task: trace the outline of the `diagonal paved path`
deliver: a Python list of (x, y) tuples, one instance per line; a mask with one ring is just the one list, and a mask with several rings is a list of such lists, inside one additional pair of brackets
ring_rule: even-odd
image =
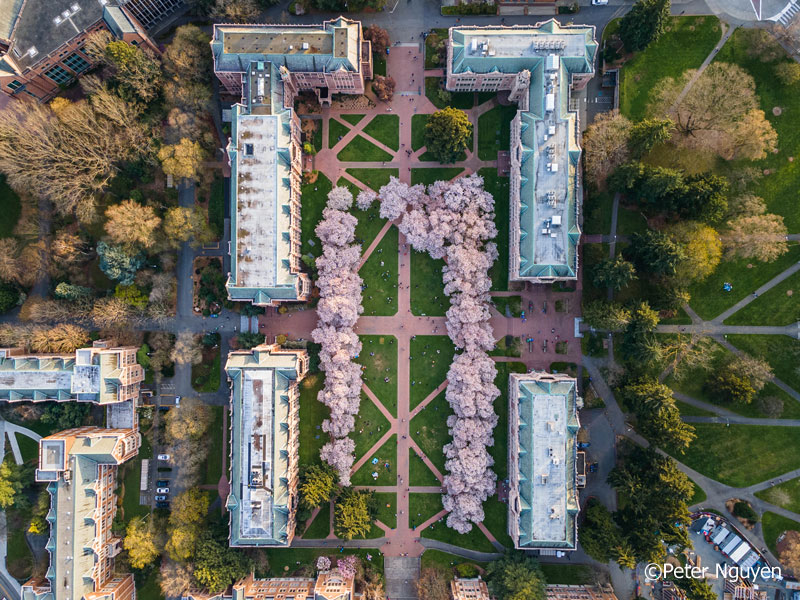
[(712, 320), (711, 323), (722, 323), (728, 318), (758, 298), (758, 296), (763, 294), (792, 275), (800, 271), (800, 261), (785, 270), (763, 285), (756, 289), (754, 293), (741, 300)]

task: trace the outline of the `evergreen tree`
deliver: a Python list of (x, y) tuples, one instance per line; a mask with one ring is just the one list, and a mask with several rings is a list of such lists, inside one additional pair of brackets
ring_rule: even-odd
[(473, 131), (473, 126), (464, 111), (450, 107), (446, 107), (429, 116), (425, 129), (425, 140), (427, 149), (440, 163), (454, 163), (462, 153), (468, 149), (472, 139)]
[(656, 41), (665, 30), (670, 14), (670, 0), (639, 0), (621, 20), (619, 30), (619, 35), (626, 49), (631, 52), (641, 51), (647, 47), (651, 42)]

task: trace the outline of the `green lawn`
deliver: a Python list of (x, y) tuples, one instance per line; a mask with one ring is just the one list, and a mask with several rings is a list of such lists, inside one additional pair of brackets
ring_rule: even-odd
[(425, 138), (425, 128), (429, 115), (427, 114), (416, 114), (412, 116), (412, 125), (411, 148), (414, 151), (418, 150), (426, 145)]
[(140, 496), (141, 470), (141, 463), (142, 459), (151, 459), (153, 455), (150, 441), (147, 435), (142, 435), (142, 442), (137, 456), (126, 464), (124, 468), (123, 486), (122, 493), (122, 503), (124, 523), (126, 524), (136, 517), (148, 515), (150, 512), (150, 507), (139, 504)]
[(689, 507), (690, 506), (704, 502), (707, 498), (706, 494), (703, 490), (696, 482), (692, 481), (693, 487), (693, 494), (688, 503)]
[(434, 259), (426, 252), (422, 252), (411, 250), (410, 255), (411, 284), (410, 307), (413, 316), (444, 316), (450, 305), (449, 297), (445, 296), (442, 269), (445, 264), (443, 259)]
[(442, 447), (451, 441), (446, 421), (453, 412), (445, 398), (445, 390), (438, 395), (430, 402), (425, 409), (419, 412), (411, 421), (410, 428), (411, 436), (435, 467), (443, 474), (445, 473), (445, 458)]
[(725, 324), (736, 325), (771, 325), (780, 326), (792, 324), (800, 320), (800, 271), (792, 275), (759, 297), (724, 321)]
[(329, 125), (328, 148), (334, 148), (339, 141), (339, 138), (344, 136), (350, 131), (350, 127), (333, 118), (329, 119)]
[(37, 441), (21, 433), (16, 433), (15, 436), (24, 462), (30, 462), (34, 461), (38, 462), (38, 453), (39, 445)]
[(694, 423), (697, 437), (684, 455), (674, 454), (680, 461), (707, 476), (733, 487), (745, 487), (782, 474), (800, 467), (800, 437), (793, 428), (743, 425), (733, 425), (701, 423)]
[(462, 557), (437, 550), (431, 549), (426, 549), (423, 554), (421, 560), (421, 568), (436, 568), (444, 571), (449, 580), (453, 578), (452, 568), (457, 565), (463, 564), (474, 565), (484, 567), (486, 563), (471, 561)]
[(437, 92), (440, 86), (441, 77), (425, 77), (425, 91), (426, 95), (431, 102), (437, 109), (441, 109), (450, 106), (455, 108), (464, 110), (472, 108), (474, 103), (474, 92), (451, 92), (451, 101), (448, 103), (443, 102), (438, 96)]
[(413, 449), (409, 448), (409, 484), (412, 486), (438, 486), (442, 484), (435, 475)]
[(320, 507), (320, 511), (311, 524), (303, 534), (303, 539), (324, 539), (330, 534), (330, 504), (327, 503)]
[(358, 272), (364, 281), (365, 288), (362, 293), (362, 304), (364, 308), (364, 316), (391, 316), (396, 314), (398, 310), (398, 237), (399, 233), (397, 227), (391, 226), (378, 245)]
[(375, 498), (378, 504), (377, 519), (387, 526), (393, 529), (397, 528), (397, 519), (396, 515), (397, 509), (397, 497), (396, 493), (375, 492)]
[(224, 189), (225, 181), (220, 177), (215, 177), (211, 185), (208, 208), (208, 222), (216, 237), (221, 239), (224, 229)]
[(320, 241), (315, 234), (315, 229), (322, 217), (322, 212), (327, 202), (327, 195), (333, 187), (332, 183), (324, 174), (319, 173), (317, 179), (314, 183), (304, 184), (301, 189), (301, 193), (303, 200), (301, 214), (301, 235), (302, 243), (301, 250), (303, 254), (311, 254), (318, 257), (322, 250)]
[(493, 432), (494, 444), (488, 449), (494, 461), (493, 471), (497, 474), (498, 481), (506, 479), (507, 475), (508, 429), (508, 381), (510, 373), (525, 373), (527, 370), (523, 362), (504, 362), (495, 364), (498, 372), (494, 382), (500, 391), (500, 395), (494, 400), (494, 409), (498, 417), (498, 423)]
[(317, 126), (314, 131), (312, 142), (313, 148), (318, 152), (323, 149), (322, 121), (317, 121)]
[(484, 513), (484, 524), (497, 541), (507, 548), (513, 548), (514, 544), (507, 532), (508, 505), (499, 501), (498, 497), (494, 495), (487, 500), (483, 505)]
[(495, 307), (502, 316), (521, 317), (522, 307), (522, 296), (493, 296), (491, 300)]
[[(792, 246), (790, 251), (771, 263), (761, 263), (752, 260), (742, 259), (722, 262), (710, 276), (701, 282), (693, 283), (689, 289), (691, 296), (690, 305), (703, 320), (711, 320), (744, 298), (750, 295), (759, 287), (795, 263), (800, 259), (800, 246)], [(722, 291), (724, 282), (732, 283), (733, 289), (729, 292)]]
[[(361, 244), (362, 248), (362, 256), (387, 221), (380, 217), (380, 207), (378, 202), (374, 202), (372, 206), (367, 210), (363, 211), (356, 207), (355, 202), (350, 211), (358, 220), (355, 231), (356, 242)], [(352, 190), (355, 199), (361, 189), (357, 186), (344, 178), (341, 177), (337, 185), (344, 185)]]
[(358, 124), (365, 116), (365, 114), (342, 114), (344, 115), (339, 115), (339, 119), (340, 118), (346, 121), (352, 125)]
[(699, 67), (721, 37), (718, 18), (706, 16), (704, 17), (675, 17), (671, 19), (670, 30), (659, 38), (657, 42), (650, 44), (646, 50), (637, 54), (621, 68), (620, 85), (620, 109), (623, 114), (635, 120), (644, 118), (650, 92), (658, 81), (667, 76), (674, 77), (679, 76), (687, 69)]
[[(455, 352), (455, 348), (449, 338), (444, 335), (417, 335), (410, 343), (410, 354), (412, 358), (410, 366), (410, 379), (412, 383), (409, 399), (409, 406), (412, 410), (440, 385), (444, 382)], [(432, 406), (424, 410), (433, 410), (438, 413)]]
[(386, 76), (386, 55), (380, 55), (373, 53), (373, 76), (376, 75)]
[(367, 553), (372, 556), (370, 564), (382, 573), (383, 569), (383, 561), (379, 548), (362, 548), (356, 549), (346, 548), (341, 552), (336, 548), (310, 548), (294, 547), (289, 551), (285, 548), (266, 548), (256, 550), (264, 556), (269, 567), (267, 573), (256, 573), (257, 576), (265, 576), (284, 577), (291, 576), (297, 572), (306, 573), (313, 569), (318, 556), (329, 556), (335, 564), (336, 559), (340, 557), (353, 554), (359, 556), (362, 562), (367, 563)]
[(494, 221), (498, 231), (495, 241), (498, 251), (498, 256), (490, 270), (493, 291), (504, 291), (508, 289), (509, 254), (509, 233), (510, 211), (509, 178), (499, 176), (495, 168), (482, 168), (477, 172), (484, 180), (484, 189), (493, 196), (495, 203), (495, 217)]
[(768, 547), (773, 554), (777, 556), (777, 540), (784, 531), (796, 531), (800, 532), (800, 523), (772, 512), (767, 511), (762, 516), (762, 531), (763, 537)]
[[(356, 362), (363, 366), (362, 373), (362, 380), (378, 398), (384, 406), (392, 415), (396, 416), (397, 400), (397, 342), (395, 337), (390, 335), (361, 335), (362, 350)], [(384, 378), (390, 379), (387, 383)]]
[(321, 464), (319, 453), (321, 448), (330, 438), (328, 434), (322, 431), (321, 425), (323, 420), (328, 417), (329, 411), (327, 407), (316, 399), (324, 384), (324, 373), (318, 372), (309, 374), (300, 382), (299, 413), (300, 423), (304, 424), (300, 429), (300, 438), (299, 461), (301, 465)]
[[(479, 528), (473, 525), (472, 530), (468, 533), (464, 534), (460, 534), (446, 525), (446, 516), (442, 521), (433, 524), (422, 531), (422, 537), (437, 540), (465, 548), (482, 552), (497, 552), (492, 544)], [(442, 498), (438, 494), (437, 498)]]
[(16, 509), (12, 506), (6, 510), (7, 524), (7, 548), (6, 563), (9, 573), (22, 583), (31, 577), (34, 564), (34, 558), (25, 538), (26, 527), (30, 521), (30, 515)]
[(208, 456), (204, 473), (205, 478), (203, 483), (208, 484), (217, 485), (222, 475), (222, 454), (223, 450), (222, 446), (223, 428), (227, 428), (227, 423), (223, 423), (223, 408), (220, 406), (212, 406), (211, 409), (213, 419), (208, 431)]
[(756, 335), (728, 335), (728, 341), (741, 350), (765, 360), (770, 364), (773, 369), (775, 376), (794, 389), (800, 392), (800, 371), (797, 367), (800, 362), (800, 341), (786, 336)]
[(583, 224), (583, 233), (588, 235), (595, 234), (607, 235), (610, 231), (612, 216), (613, 194), (607, 191), (599, 192), (589, 192), (587, 199), (584, 203), (583, 208), (584, 219)]
[(134, 574), (136, 591), (136, 598), (139, 600), (164, 600), (164, 596), (161, 591), (159, 583), (159, 573), (160, 557), (156, 563), (150, 568), (143, 571), (134, 570)]
[(388, 184), (391, 176), (398, 177), (400, 171), (396, 168), (347, 168), (346, 172), (366, 185), (377, 192), (384, 185)]
[(356, 443), (355, 452), (356, 461), (374, 446), (386, 432), (390, 426), (389, 422), (377, 406), (372, 401), (368, 396), (362, 392), (361, 397), (361, 401), (358, 414), (356, 415), (353, 437)]
[(392, 155), (377, 146), (360, 135), (358, 135), (349, 142), (337, 155), (338, 160), (342, 161), (363, 162), (375, 162), (388, 161), (392, 159)]
[(510, 125), (517, 112), (516, 104), (509, 105), (499, 105), (478, 116), (478, 155), (481, 160), (497, 160), (498, 151), (508, 151), (510, 147)]
[(394, 114), (385, 114), (375, 116), (361, 131), (375, 140), (396, 151), (399, 150), (399, 116)]
[(577, 585), (589, 585), (595, 582), (591, 566), (576, 564), (566, 564), (542, 563), (540, 566), (548, 584)]
[[(352, 475), (351, 481), (354, 486), (377, 486), (396, 485), (397, 481), (397, 435), (392, 435), (383, 446), (373, 453), (370, 457), (358, 471)], [(372, 472), (377, 472), (379, 475), (377, 479), (373, 479)], [(378, 458), (378, 464), (372, 464), (372, 460)], [(384, 466), (385, 462), (390, 465), (389, 470)]]
[(410, 527), (415, 528), (419, 526), (442, 510), (441, 494), (423, 493), (410, 493), (409, 498), (409, 518), (408, 522)]
[(676, 405), (679, 409), (681, 416), (717, 416), (717, 413), (698, 408), (692, 405), (683, 402), (679, 400), (675, 400)]
[(629, 235), (635, 233), (644, 233), (648, 228), (647, 222), (644, 216), (641, 212), (620, 206), (618, 210), (617, 227), (617, 235)]
[(192, 382), (192, 386), (195, 391), (202, 393), (213, 393), (218, 391), (221, 382), (220, 347), (211, 349), (213, 356), (210, 362), (205, 360), (201, 363), (196, 365), (192, 365), (191, 372)]
[(796, 478), (755, 493), (757, 497), (776, 505), (796, 513), (800, 513), (800, 478)]
[(503, 336), (495, 341), (495, 347), (489, 352), (489, 356), (521, 357), (523, 348), (522, 337), (508, 336)]
[(448, 39), (448, 28), (434, 28), (425, 39), (425, 69), (432, 69), (440, 66), (438, 52), (435, 46), (443, 39)]
[(411, 185), (421, 184), (429, 185), (437, 181), (449, 181), (461, 173), (464, 169), (460, 167), (443, 167), (439, 168), (412, 168), (411, 173)]

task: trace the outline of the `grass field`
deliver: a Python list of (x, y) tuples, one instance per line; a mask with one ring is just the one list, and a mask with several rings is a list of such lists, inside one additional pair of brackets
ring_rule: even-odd
[(299, 461), (301, 465), (320, 464), (319, 452), (323, 445), (330, 439), (328, 434), (322, 431), (321, 425), (323, 420), (330, 414), (327, 407), (317, 400), (317, 396), (324, 384), (324, 373), (318, 372), (309, 374), (300, 382), (299, 413), (300, 422), (304, 425), (300, 428), (300, 438)]
[(451, 441), (446, 420), (453, 412), (445, 398), (445, 391), (442, 391), (421, 411), (411, 420), (410, 427), (411, 436), (432, 463), (443, 475), (445, 471), (445, 458), (442, 447)]
[(338, 117), (348, 122), (349, 124), (354, 125), (358, 124), (365, 116), (365, 114), (343, 114)]
[(646, 219), (641, 212), (620, 206), (618, 210), (617, 231), (617, 235), (630, 235), (634, 233), (644, 233), (648, 228)]
[(224, 202), (224, 180), (220, 177), (215, 177), (211, 185), (208, 208), (208, 221), (211, 228), (215, 235), (218, 239), (222, 237), (224, 230), (224, 215), (225, 211)]
[(339, 161), (366, 162), (375, 162), (388, 161), (392, 159), (392, 155), (377, 146), (360, 135), (356, 135), (337, 155)]
[(773, 554), (777, 556), (777, 540), (784, 531), (800, 531), (800, 523), (772, 512), (766, 511), (762, 516), (762, 531), (763, 537), (768, 547)]
[(733, 425), (701, 423), (694, 423), (697, 437), (684, 455), (674, 454), (680, 461), (707, 476), (733, 487), (745, 487), (777, 476), (800, 467), (800, 437), (793, 428), (744, 425)]
[(449, 181), (461, 173), (464, 169), (460, 167), (443, 167), (439, 168), (412, 168), (411, 173), (411, 185), (421, 184), (429, 185), (437, 181)]
[(412, 125), (411, 148), (414, 152), (425, 146), (425, 128), (429, 115), (427, 114), (416, 114), (412, 116)]
[(776, 505), (796, 513), (800, 513), (800, 478), (796, 478), (755, 493), (757, 497)]
[(441, 77), (425, 77), (425, 91), (426, 95), (431, 102), (437, 109), (441, 109), (450, 106), (455, 108), (464, 110), (472, 108), (474, 103), (474, 92), (451, 92), (451, 101), (448, 103), (442, 101), (438, 96), (438, 90), (440, 86)]
[(515, 317), (517, 318), (521, 316), (522, 308), (522, 296), (492, 296), (492, 303), (501, 315)]
[(346, 172), (366, 185), (377, 192), (384, 185), (388, 184), (391, 176), (398, 177), (400, 171), (396, 168), (347, 168)]
[(412, 314), (416, 316), (444, 316), (450, 305), (449, 298), (444, 295), (444, 287), (442, 271), (444, 260), (431, 258), (428, 253), (410, 250), (410, 280), (411, 284), (410, 307)]
[[(352, 475), (351, 479), (353, 486), (375, 486), (396, 485), (397, 481), (397, 435), (392, 435), (380, 448), (376, 450), (357, 472)], [(373, 479), (371, 472), (377, 472), (379, 475), (377, 479)], [(377, 464), (372, 464), (372, 461), (377, 458), (378, 460)], [(388, 469), (384, 466), (386, 462), (391, 466)]]
[(500, 395), (494, 400), (494, 409), (498, 417), (498, 423), (493, 432), (494, 445), (488, 449), (494, 461), (493, 469), (500, 481), (506, 479), (507, 475), (508, 431), (508, 379), (511, 372), (523, 373), (527, 371), (523, 362), (504, 362), (495, 364), (498, 372), (494, 382), (500, 391)]
[(669, 26), (669, 31), (662, 35), (657, 42), (650, 44), (646, 50), (637, 54), (621, 68), (620, 87), (620, 111), (631, 119), (638, 120), (644, 117), (650, 93), (656, 83), (663, 78), (680, 76), (685, 70), (699, 67), (721, 37), (719, 22), (716, 17), (673, 17)]
[(377, 115), (363, 128), (362, 132), (395, 151), (399, 149), (399, 115), (389, 114), (387, 115)]
[(754, 356), (762, 358), (770, 364), (776, 377), (797, 391), (800, 391), (800, 372), (797, 367), (800, 362), (800, 341), (786, 336), (756, 335), (728, 335), (728, 341), (741, 350)]
[(588, 235), (595, 234), (600, 234), (605, 235), (609, 234), (611, 226), (613, 201), (613, 194), (607, 191), (601, 192), (590, 192), (587, 199), (584, 203), (583, 208), (584, 215), (583, 232)]
[(435, 568), (443, 570), (448, 578), (448, 581), (453, 578), (453, 574), (452, 569), (457, 565), (463, 564), (474, 565), (484, 567), (486, 563), (472, 561), (456, 555), (433, 549), (426, 549), (423, 554), (421, 560), (421, 568)]
[(498, 151), (508, 151), (510, 147), (510, 125), (517, 112), (516, 104), (506, 105), (499, 105), (487, 111), (478, 117), (478, 155), (481, 160), (497, 160)]
[(433, 69), (440, 65), (438, 52), (436, 46), (442, 39), (446, 40), (448, 36), (448, 28), (437, 28), (432, 30), (425, 39), (425, 69)]
[(340, 137), (342, 137), (350, 131), (350, 127), (335, 119), (331, 118), (328, 125), (329, 126), (328, 147), (330, 148), (334, 148), (338, 142)]
[(435, 515), (443, 509), (440, 494), (422, 493), (410, 493), (409, 498), (409, 518), (408, 523), (411, 528), (416, 528)]
[(330, 534), (330, 515), (331, 511), (330, 504), (328, 503), (320, 507), (320, 511), (303, 535), (303, 539), (324, 539)]
[(396, 515), (397, 509), (397, 497), (396, 493), (375, 492), (375, 498), (378, 504), (377, 519), (387, 526), (393, 529), (397, 528), (397, 519)]
[(21, 433), (16, 433), (15, 436), (24, 462), (30, 462), (34, 461), (38, 462), (38, 455), (39, 445), (37, 441)]
[[(792, 246), (789, 251), (772, 263), (759, 263), (751, 260), (743, 259), (722, 262), (711, 275), (703, 281), (691, 284), (689, 289), (691, 296), (690, 305), (703, 320), (711, 320), (739, 301), (751, 294), (759, 287), (795, 263), (800, 259), (800, 246)], [(723, 292), (723, 285), (727, 281), (734, 287), (731, 292)]]
[(693, 494), (691, 498), (688, 503), (689, 506), (704, 502), (706, 500), (707, 496), (700, 486), (692, 480), (693, 488)]
[(161, 591), (159, 583), (159, 569), (160, 557), (156, 563), (149, 569), (142, 571), (134, 570), (134, 574), (136, 590), (136, 598), (140, 600), (164, 600), (164, 596)]
[[(455, 352), (453, 344), (448, 337), (441, 335), (418, 335), (410, 342), (410, 353), (412, 358), (410, 366), (410, 378), (412, 383), (409, 396), (409, 406), (412, 410), (440, 385), (444, 382)], [(435, 410), (432, 407), (424, 410)]]
[(213, 356), (211, 361), (205, 361), (196, 365), (192, 365), (191, 372), (192, 386), (195, 391), (202, 393), (213, 393), (218, 391), (221, 382), (220, 347), (211, 349)]
[[(363, 335), (359, 338), (362, 342), (362, 351), (356, 362), (365, 367), (361, 374), (364, 382), (392, 415), (396, 416), (397, 398), (397, 342), (393, 335)], [(388, 376), (389, 382), (384, 381)]]
[(391, 316), (396, 314), (398, 310), (398, 237), (399, 233), (397, 227), (391, 226), (367, 260), (360, 269), (359, 273), (364, 282), (365, 288), (362, 293), (362, 304), (364, 308), (364, 316)]
[(759, 297), (724, 321), (725, 324), (738, 325), (769, 325), (782, 326), (797, 322), (800, 318), (800, 271), (792, 275)]
[(213, 419), (208, 431), (208, 457), (206, 461), (206, 467), (204, 471), (204, 484), (217, 485), (222, 476), (223, 450), (222, 446), (223, 432), (223, 428), (227, 428), (227, 423), (223, 423), (223, 407), (219, 406), (212, 406), (211, 408)]
[(542, 563), (540, 566), (548, 584), (577, 585), (587, 585), (594, 583), (594, 577), (592, 568), (588, 565), (572, 564), (554, 564)]
[[(315, 562), (319, 556), (329, 556), (335, 564), (336, 559), (340, 557), (353, 554), (358, 556), (364, 564), (368, 562), (380, 572), (383, 573), (383, 561), (379, 548), (362, 548), (356, 549), (346, 548), (341, 552), (336, 548), (311, 548), (293, 547), (290, 552), (285, 548), (267, 548), (258, 550), (266, 559), (269, 569), (266, 573), (256, 573), (257, 576), (265, 576), (284, 577), (291, 576), (297, 572), (307, 573), (309, 568), (313, 570)], [(373, 558), (369, 562), (366, 557), (369, 553)]]
[(301, 191), (303, 202), (303, 208), (301, 214), (301, 227), (302, 253), (317, 256), (321, 254), (321, 243), (315, 233), (316, 226), (322, 217), (322, 212), (327, 202), (327, 195), (333, 187), (332, 183), (324, 174), (319, 173), (317, 180), (313, 183), (303, 185)]
[(148, 515), (150, 512), (150, 507), (139, 504), (140, 496), (141, 470), (141, 463), (142, 459), (148, 459), (152, 458), (152, 447), (148, 436), (142, 434), (142, 441), (138, 455), (125, 466), (123, 482), (123, 486), (122, 505), (125, 524), (129, 523), (135, 517)]
[(31, 577), (34, 564), (34, 557), (27, 543), (25, 535), (26, 528), (30, 520), (30, 515), (18, 510), (12, 506), (6, 509), (7, 527), (7, 542), (6, 565), (10, 574), (22, 583)]
[(496, 495), (491, 497), (483, 504), (484, 514), (485, 515), (483, 523), (497, 541), (507, 548), (513, 548), (513, 541), (510, 537), (507, 532), (508, 505), (499, 501)]
[(372, 448), (388, 430), (390, 426), (389, 422), (384, 415), (368, 396), (362, 392), (359, 411), (355, 419), (354, 432), (352, 436), (355, 441), (355, 456), (357, 460)]
[[(425, 538), (432, 539), (477, 551), (484, 552), (495, 552), (496, 550), (489, 540), (477, 526), (473, 526), (472, 530), (468, 533), (464, 534), (460, 534), (446, 525), (446, 516), (442, 521), (434, 523), (422, 531), (421, 535)], [(436, 494), (436, 497), (439, 501), (439, 509), (441, 509), (441, 495)]]
[(441, 485), (441, 483), (420, 457), (415, 452), (411, 447), (409, 450), (409, 482), (411, 486), (436, 486)]
[(498, 250), (498, 256), (490, 270), (493, 291), (504, 291), (508, 289), (510, 200), (509, 193), (509, 177), (499, 177), (495, 168), (482, 168), (477, 173), (484, 178), (484, 189), (493, 196), (495, 203), (495, 217), (494, 221), (498, 232), (495, 242)]

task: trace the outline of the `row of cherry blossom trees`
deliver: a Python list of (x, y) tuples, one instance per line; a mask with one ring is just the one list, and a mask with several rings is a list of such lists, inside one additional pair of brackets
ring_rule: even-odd
[(361, 304), (362, 280), (358, 274), (361, 252), (361, 246), (354, 243), (357, 218), (348, 212), (354, 200), (351, 192), (346, 187), (335, 187), (328, 195), (328, 202), (315, 231), (322, 244), (322, 254), (316, 260), (318, 275), (316, 284), (319, 290), (320, 298), (317, 308), (318, 324), (311, 334), (314, 342), (321, 344), (320, 367), (325, 373), (325, 384), (317, 399), (330, 408), (330, 417), (323, 422), (322, 427), (333, 439), (321, 449), (321, 458), (337, 470), (341, 484), (347, 487), (350, 483), (350, 471), (354, 462), (355, 442), (347, 436), (354, 428), (355, 417), (359, 409), (362, 380), (360, 366), (352, 360), (361, 352), (361, 342), (353, 329), (363, 309)]
[[(453, 441), (444, 447), (446, 466), (444, 508), (450, 511), (447, 525), (461, 533), (470, 531), (473, 523), (481, 523), (484, 517), (482, 503), (494, 493), (496, 476), (491, 469), (494, 462), (487, 449), (494, 444), (492, 432), (498, 421), (492, 405), (500, 392), (494, 384), (497, 370), (488, 352), (495, 344), (490, 323), (489, 294), (491, 282), (488, 272), (497, 256), (496, 245), (491, 241), (497, 234), (494, 222), (494, 199), (483, 187), (483, 180), (477, 173), (451, 182), (437, 182), (425, 188), (421, 185), (409, 186), (394, 178), (379, 192), (381, 216), (393, 220), (400, 219), (399, 228), (415, 250), (427, 252), (434, 258), (444, 258), (443, 279), (451, 305), (446, 314), (448, 335), (459, 351), (449, 369), (446, 397), (455, 414), (446, 421)], [(364, 209), (375, 196), (366, 192), (359, 195), (358, 204)]]

